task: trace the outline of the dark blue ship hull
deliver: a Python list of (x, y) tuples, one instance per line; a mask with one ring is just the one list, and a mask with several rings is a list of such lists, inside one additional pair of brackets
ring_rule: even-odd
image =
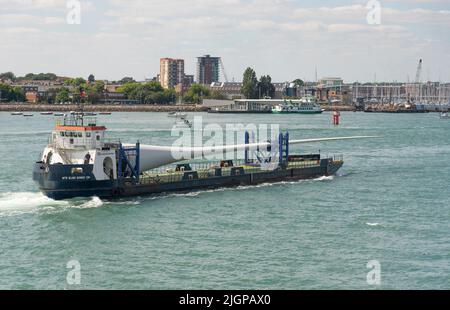
[(228, 176), (216, 176), (205, 178), (198, 178), (197, 172), (186, 172), (186, 177), (179, 181), (162, 183), (149, 182), (144, 179), (136, 184), (128, 180), (97, 181), (92, 173), (93, 165), (52, 165), (48, 166), (43, 163), (36, 163), (34, 167), (33, 178), (38, 185), (40, 190), (47, 196), (56, 200), (68, 199), (78, 197), (89, 197), (96, 196), (102, 198), (115, 198), (148, 195), (167, 192), (181, 192), (244, 185), (255, 185), (263, 183), (307, 179), (333, 175), (342, 167), (343, 162), (330, 159), (322, 159), (317, 166), (297, 168), (282, 168), (272, 171), (252, 173), (246, 173), (244, 168), (236, 168), (236, 172)]
[(97, 181), (92, 173), (93, 165), (46, 165), (43, 163), (35, 163), (33, 171), (33, 179), (43, 193), (51, 199), (58, 200), (68, 199), (78, 197), (89, 197), (96, 196), (102, 198), (112, 197), (117, 187), (117, 182), (113, 180), (101, 181)]

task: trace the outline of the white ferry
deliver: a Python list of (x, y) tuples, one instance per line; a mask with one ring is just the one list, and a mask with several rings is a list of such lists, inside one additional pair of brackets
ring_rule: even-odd
[(285, 100), (284, 103), (277, 105), (272, 109), (272, 113), (290, 113), (311, 114), (318, 114), (323, 113), (323, 110), (317, 102), (314, 96), (306, 96), (299, 100)]

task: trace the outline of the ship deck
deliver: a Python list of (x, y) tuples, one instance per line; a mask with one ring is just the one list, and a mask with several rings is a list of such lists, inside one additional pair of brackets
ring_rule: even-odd
[[(246, 164), (244, 161), (234, 162), (233, 166), (224, 167), (217, 163), (197, 164), (190, 164), (191, 170), (176, 170), (176, 167), (165, 167), (147, 172), (142, 175), (139, 182), (141, 185), (145, 185), (169, 183), (179, 182), (189, 180), (189, 176), (191, 175), (196, 179), (206, 179), (216, 177), (224, 177), (236, 175), (260, 174), (269, 172), (274, 170), (264, 169), (260, 164)], [(321, 166), (321, 160), (313, 160), (291, 161), (282, 169), (297, 169), (316, 168)], [(336, 156), (332, 158), (336, 163), (342, 161), (342, 156)], [(220, 174), (217, 173), (219, 169)]]

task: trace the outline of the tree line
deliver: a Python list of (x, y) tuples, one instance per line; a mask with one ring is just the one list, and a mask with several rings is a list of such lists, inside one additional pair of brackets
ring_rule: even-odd
[(58, 78), (56, 74), (52, 73), (40, 73), (36, 74), (32, 73), (29, 73), (24, 76), (18, 77), (12, 72), (7, 72), (3, 73), (0, 73), (0, 79), (9, 80), (13, 82), (16, 82), (24, 80), (31, 80), (38, 81), (49, 80), (53, 81), (57, 79)]
[(3, 84), (0, 83), (0, 103), (3, 102), (23, 102), (25, 99), (25, 95), (21, 87), (13, 87), (9, 85)]
[[(272, 99), (275, 95), (276, 89), (273, 83), (270, 75), (261, 76), (259, 80), (257, 78), (256, 71), (249, 67), (245, 71), (243, 77), (243, 84), (241, 88), (241, 93), (248, 99)], [(296, 87), (300, 87), (304, 86), (304, 81), (300, 79), (297, 79), (292, 82)]]
[[(216, 91), (212, 91), (205, 86), (197, 84), (192, 84), (184, 94), (176, 94), (174, 89), (164, 89), (159, 82), (153, 81), (142, 83), (136, 82), (133, 77), (125, 77), (120, 80), (112, 82), (112, 84), (122, 84), (116, 91), (123, 94), (125, 99), (134, 100), (139, 103), (144, 104), (172, 104), (179, 100), (188, 103), (200, 104), (203, 99), (225, 99), (225, 97)], [(105, 98), (105, 82), (96, 80), (94, 75), (90, 74), (87, 80), (81, 77), (66, 79), (63, 87), (53, 88), (49, 89), (38, 97), (38, 102), (51, 104), (71, 102), (72, 103), (96, 103)], [(23, 77), (17, 77), (10, 71), (5, 73), (0, 73), (0, 79), (16, 82), (23, 80), (55, 80), (59, 77), (52, 73), (27, 74)], [(0, 84), (1, 97), (3, 101), (11, 102), (14, 101), (18, 102), (25, 101), (25, 94), (21, 87), (14, 87), (4, 84)]]
[(242, 94), (248, 99), (269, 99), (274, 98), (276, 89), (272, 82), (270, 75), (263, 76), (258, 80), (256, 73), (253, 69), (249, 67), (245, 71), (243, 77), (243, 84), (241, 90)]
[[(182, 94), (176, 94), (174, 89), (164, 89), (159, 82), (153, 81), (142, 83), (137, 82), (131, 77), (124, 77), (120, 81), (112, 82), (114, 84), (118, 83), (122, 85), (117, 91), (124, 94), (125, 99), (134, 100), (139, 103), (144, 104), (172, 104), (179, 100), (185, 103), (201, 104), (203, 99), (226, 99), (226, 96), (217, 91), (212, 91), (206, 86), (198, 84), (193, 84)], [(77, 103), (81, 102), (86, 103), (96, 103), (101, 101), (105, 96), (106, 90), (104, 81), (97, 81), (92, 73), (87, 80), (80, 77), (76, 78), (66, 79), (63, 87), (48, 90), (41, 95), (38, 99), (40, 103), (64, 103), (68, 102)], [(267, 99), (274, 98), (276, 90), (270, 75), (263, 75), (258, 80), (255, 70), (249, 67), (245, 71), (243, 75), (243, 83), (241, 89), (242, 94), (249, 99)], [(15, 81), (20, 81), (21, 79), (32, 80), (55, 80), (59, 77), (52, 73), (40, 73), (36, 74), (30, 73), (22, 77), (17, 77), (11, 72), (0, 73), (0, 79)], [(1, 101), (24, 101), (26, 96), (20, 87), (12, 87), (8, 85), (0, 84)], [(305, 84), (300, 78), (292, 82), (297, 86), (302, 86)]]
[(117, 89), (117, 91), (124, 94), (127, 99), (135, 100), (142, 104), (168, 104), (175, 103), (176, 99), (176, 95), (174, 89), (164, 89), (159, 82), (151, 81), (146, 83), (130, 82), (126, 83)]

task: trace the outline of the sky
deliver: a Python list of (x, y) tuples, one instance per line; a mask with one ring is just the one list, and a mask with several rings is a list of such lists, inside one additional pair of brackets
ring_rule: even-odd
[(80, 0), (79, 24), (72, 13), (76, 12), (71, 4), (77, 0), (0, 0), (0, 72), (13, 71), (17, 76), (32, 72), (53, 72), (61, 76), (80, 76), (85, 78), (92, 73), (99, 79), (117, 80), (129, 75), (138, 80), (155, 77), (159, 71), (159, 59), (165, 57), (185, 59), (186, 74), (195, 74), (196, 57), (207, 54), (222, 57), (229, 80), (241, 81), (244, 70), (250, 65), (259, 76), (269, 74), (275, 82), (291, 81), (297, 78), (313, 81), (318, 77), (333, 76), (343, 78), (345, 82), (400, 81), (414, 80), (419, 59), (423, 59), (422, 81), (450, 81), (450, 0), (329, 0), (141, 0)]

